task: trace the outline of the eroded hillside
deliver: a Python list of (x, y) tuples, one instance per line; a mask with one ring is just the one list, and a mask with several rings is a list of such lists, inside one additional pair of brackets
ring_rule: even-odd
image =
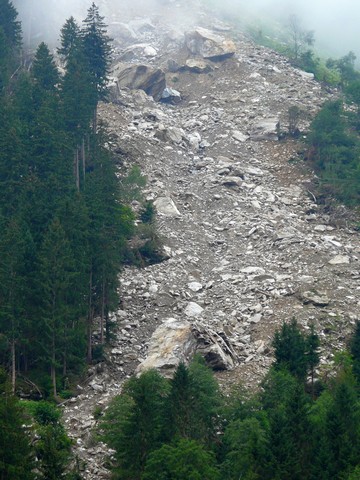
[[(225, 386), (237, 380), (252, 385), (261, 378), (271, 362), (271, 340), (274, 330), (285, 320), (295, 317), (306, 329), (313, 322), (322, 342), (322, 365), (330, 363), (333, 350), (344, 347), (346, 336), (357, 318), (358, 304), (360, 246), (358, 236), (346, 219), (346, 211), (342, 217), (326, 213), (317, 204), (311, 186), (313, 178), (310, 170), (299, 161), (300, 142), (292, 139), (277, 141), (278, 132), (287, 130), (288, 108), (295, 105), (307, 112), (301, 128), (304, 132), (311, 118), (330, 94), (308, 75), (296, 70), (282, 57), (271, 51), (248, 42), (241, 34), (208, 14), (185, 15), (185, 5), (170, 4), (148, 14), (146, 18), (112, 18), (110, 28), (116, 47), (114, 72), (119, 72), (118, 62), (128, 65), (144, 64), (164, 70), (167, 86), (177, 90), (182, 96), (173, 103), (156, 102), (142, 91), (113, 88), (113, 103), (102, 104), (99, 115), (115, 136), (116, 147), (126, 165), (138, 164), (148, 179), (145, 196), (157, 204), (157, 228), (162, 237), (169, 260), (143, 269), (127, 268), (121, 275), (121, 308), (113, 315), (118, 328), (105, 362), (90, 370), (88, 384), (84, 385), (79, 395), (65, 405), (65, 417), (70, 433), (75, 439), (85, 479), (109, 479), (104, 463), (108, 450), (92, 439), (91, 430), (96, 423), (93, 413), (96, 406), (105, 407), (112, 396), (120, 391), (121, 384), (147, 356), (150, 338), (155, 329), (170, 318), (188, 322), (199, 331), (226, 340), (235, 368), (218, 373), (219, 382)], [(236, 55), (211, 61), (189, 52), (184, 34), (199, 26), (235, 41)]]

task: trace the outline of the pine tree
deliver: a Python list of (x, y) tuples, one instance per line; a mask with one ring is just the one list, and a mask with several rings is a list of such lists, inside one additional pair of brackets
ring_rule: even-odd
[(11, 366), (11, 380), (13, 393), (15, 393), (16, 379), (16, 370), (17, 360), (16, 355), (18, 346), (23, 339), (23, 324), (26, 308), (24, 294), (26, 278), (26, 272), (24, 271), (25, 257), (27, 250), (26, 241), (27, 239), (24, 227), (19, 219), (14, 218), (8, 221), (4, 221), (0, 222), (0, 227), (2, 234), (0, 240), (0, 324), (2, 334), (6, 336), (9, 347), (9, 363)]
[(33, 480), (35, 476), (32, 471), (34, 464), (34, 460), (30, 440), (30, 436), (26, 426), (28, 422), (17, 398), (11, 394), (11, 389), (4, 371), (0, 369), (0, 478), (4, 480)]
[(32, 74), (35, 81), (37, 93), (51, 92), (52, 94), (56, 91), (56, 86), (59, 82), (60, 77), (53, 57), (50, 53), (48, 46), (43, 42), (38, 46), (33, 63), (32, 70)]
[(147, 461), (144, 473), (141, 480), (196, 480), (220, 480), (220, 474), (216, 467), (216, 463), (214, 454), (205, 450), (202, 445), (193, 440), (181, 439), (171, 445), (164, 445), (159, 449), (151, 453)]
[(106, 91), (106, 86), (108, 78), (110, 59), (110, 54), (111, 50), (110, 45), (110, 39), (107, 35), (106, 30), (106, 26), (104, 22), (104, 17), (100, 16), (99, 9), (93, 2), (91, 6), (88, 10), (87, 15), (83, 23), (83, 27), (81, 32), (83, 41), (84, 50), (86, 53), (89, 69), (92, 79), (93, 84), (98, 94), (99, 98), (103, 98)]
[(304, 336), (301, 332), (295, 319), (294, 319), (289, 323), (283, 323), (280, 331), (276, 331), (274, 337), (272, 344), (274, 348), (275, 364), (274, 363), (276, 369), (285, 369), (300, 379), (305, 380), (307, 372), (306, 343)]
[(61, 30), (60, 40), (61, 46), (57, 51), (67, 66), (68, 59), (74, 56), (74, 52), (80, 48), (81, 39), (80, 34), (80, 27), (75, 20), (74, 17), (69, 17), (71, 18), (67, 19)]
[(130, 478), (134, 480), (139, 480), (144, 469), (149, 453), (160, 447), (163, 440), (163, 435), (165, 416), (165, 396), (169, 389), (169, 384), (156, 370), (150, 370), (143, 373), (139, 378), (133, 377), (124, 385), (123, 393), (114, 399), (106, 413), (102, 426), (105, 433), (104, 438), (111, 448), (117, 450), (115, 455), (116, 461), (115, 474), (114, 478)]
[(356, 323), (355, 330), (351, 339), (350, 344), (350, 352), (353, 358), (353, 373), (357, 381), (359, 386), (360, 386), (360, 323), (358, 320)]
[(35, 427), (37, 439), (35, 443), (35, 447), (36, 455), (38, 459), (38, 463), (37, 467), (40, 472), (40, 478), (46, 480), (58, 480), (64, 477), (65, 471), (70, 458), (71, 448), (71, 441), (67, 435), (63, 426), (60, 420), (61, 418), (60, 412), (53, 404), (42, 401), (36, 403), (34, 410), (34, 418), (36, 422)]
[(17, 18), (17, 12), (11, 1), (7, 0), (0, 0), (0, 94), (8, 82), (13, 69), (15, 69), (18, 64), (18, 60), (21, 41), (21, 25)]
[(63, 229), (58, 219), (54, 219), (50, 225), (47, 233), (44, 238), (40, 256), (41, 268), (41, 283), (43, 292), (42, 311), (42, 322), (40, 323), (42, 332), (42, 344), (45, 360), (50, 368), (54, 397), (57, 397), (57, 371), (61, 363), (62, 356), (64, 349), (64, 332), (67, 328), (67, 324), (71, 322), (73, 318), (68, 299), (68, 293), (74, 285), (73, 280), (75, 275), (74, 270), (73, 258), (69, 243), (66, 237)]

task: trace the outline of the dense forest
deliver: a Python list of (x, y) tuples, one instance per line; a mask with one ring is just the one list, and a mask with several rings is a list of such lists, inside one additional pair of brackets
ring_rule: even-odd
[(21, 58), (21, 27), (12, 3), (6, 0), (0, 0), (0, 38), (2, 43), (0, 65), (0, 224), (0, 363), (11, 372), (12, 389), (34, 383), (43, 396), (56, 396), (67, 389), (71, 375), (78, 375), (86, 362), (93, 359), (93, 340), (94, 318), (99, 318), (99, 345), (110, 335), (109, 312), (118, 302), (118, 274), (125, 259), (128, 240), (134, 231), (134, 214), (123, 199), (116, 164), (108, 145), (112, 143), (104, 127), (97, 123), (97, 104), (104, 98), (111, 53), (106, 28), (97, 6), (93, 4), (80, 27), (73, 18), (67, 20), (61, 31), (61, 44), (58, 50), (63, 75), (45, 43), (39, 45), (29, 68), (25, 68)]
[[(118, 274), (125, 262), (139, 262), (139, 257), (156, 258), (156, 245), (142, 242), (143, 248), (134, 254), (129, 251), (129, 239), (140, 232), (153, 229), (154, 206), (146, 202), (136, 216), (129, 204), (144, 179), (135, 168), (121, 184), (116, 160), (110, 148), (112, 139), (97, 117), (98, 103), (105, 99), (111, 56), (110, 40), (97, 6), (93, 3), (81, 25), (69, 17), (60, 33), (60, 45), (55, 57), (44, 42), (39, 45), (31, 61), (23, 58), (21, 32), (16, 10), (10, 0), (0, 0), (0, 478), (5, 480), (80, 479), (80, 467), (71, 456), (71, 442), (61, 423), (61, 414), (55, 402), (71, 395), (71, 383), (101, 351), (101, 346), (112, 336), (109, 314), (118, 304)], [(114, 399), (108, 409), (93, 412), (100, 424), (93, 436), (106, 442), (116, 452), (108, 462), (117, 480), (316, 480), (354, 480), (360, 478), (360, 323), (356, 326), (348, 351), (338, 354), (333, 366), (325, 371), (319, 368), (319, 340), (313, 327), (305, 334), (293, 319), (276, 332), (273, 343), (275, 361), (255, 394), (239, 385), (226, 394), (221, 391), (213, 375), (198, 357), (188, 366), (180, 364), (171, 380), (165, 379), (155, 371), (149, 371), (126, 382), (122, 394)], [(327, 68), (336, 70), (344, 98), (326, 104), (313, 121), (309, 132), (307, 157), (319, 173), (323, 189), (349, 205), (359, 206), (360, 78), (354, 67), (354, 58), (351, 54), (337, 61), (329, 60)], [(19, 401), (15, 394), (27, 395), (30, 390), (37, 393), (40, 401)], [(311, 62), (311, 55), (296, 50), (296, 62)]]
[(114, 479), (125, 480), (245, 480), (354, 480), (360, 478), (360, 323), (358, 323), (349, 345), (349, 351), (338, 354), (331, 370), (319, 369), (319, 339), (312, 326), (305, 335), (294, 318), (275, 333), (273, 344), (275, 361), (255, 394), (238, 385), (227, 395), (221, 393), (212, 373), (203, 363), (200, 357), (187, 366), (180, 364), (171, 380), (164, 379), (155, 371), (149, 371), (131, 379), (125, 384), (122, 394), (114, 399), (102, 418), (99, 434), (116, 452), (112, 464)]

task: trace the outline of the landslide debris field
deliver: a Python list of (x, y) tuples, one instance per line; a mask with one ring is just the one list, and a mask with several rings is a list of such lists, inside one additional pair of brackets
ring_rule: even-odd
[[(338, 207), (329, 213), (317, 204), (313, 188), (313, 174), (300, 158), (301, 142), (290, 139), (277, 140), (278, 133), (288, 131), (288, 107), (297, 106), (306, 112), (300, 125), (303, 133), (324, 101), (333, 97), (308, 75), (295, 69), (280, 55), (251, 43), (241, 34), (209, 13), (203, 15), (179, 2), (145, 13), (148, 17), (117, 20), (116, 13), (108, 20), (115, 47), (111, 102), (100, 105), (99, 117), (114, 135), (114, 149), (123, 166), (139, 165), (148, 180), (143, 196), (157, 205), (157, 229), (162, 239), (168, 260), (143, 269), (127, 268), (121, 275), (121, 306), (112, 316), (117, 326), (115, 337), (105, 355), (107, 360), (89, 369), (89, 379), (64, 407), (67, 428), (75, 443), (85, 479), (106, 479), (110, 476), (103, 464), (109, 449), (93, 440), (91, 429), (97, 424), (93, 414), (96, 406), (106, 407), (111, 397), (120, 392), (121, 385), (144, 360), (168, 372), (176, 360), (200, 348), (218, 370), (218, 380), (224, 387), (237, 381), (253, 386), (261, 379), (272, 361), (271, 342), (274, 331), (284, 321), (294, 317), (307, 329), (313, 322), (321, 340), (322, 366), (329, 363), (335, 350), (343, 347), (358, 315), (360, 279), (358, 234), (352, 227), (347, 211)], [(139, 79), (139, 64), (145, 88), (161, 94), (165, 85), (170, 88), (171, 102), (155, 101), (142, 90), (133, 89)], [(154, 338), (150, 343), (151, 334), (161, 326)]]

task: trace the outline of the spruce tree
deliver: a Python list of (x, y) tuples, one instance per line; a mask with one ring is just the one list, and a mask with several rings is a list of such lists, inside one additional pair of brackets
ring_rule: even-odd
[(110, 43), (110, 39), (107, 35), (106, 30), (106, 25), (104, 22), (104, 17), (100, 16), (99, 9), (94, 3), (92, 3), (83, 22), (81, 33), (83, 41), (84, 50), (87, 58), (89, 71), (91, 75), (93, 84), (98, 94), (99, 99), (103, 98), (106, 91), (106, 86), (108, 79), (110, 60), (110, 54), (111, 50)]
[(0, 478), (4, 480), (33, 480), (35, 476), (32, 471), (34, 466), (34, 457), (31, 444), (30, 432), (26, 426), (29, 422), (25, 415), (17, 398), (11, 394), (11, 389), (4, 371), (0, 368)]
[(292, 319), (291, 323), (283, 323), (280, 331), (276, 331), (274, 336), (273, 343), (275, 359), (275, 369), (285, 369), (300, 379), (305, 380), (307, 372), (306, 343), (304, 336), (300, 331), (296, 319)]
[(359, 386), (360, 386), (360, 323), (358, 320), (356, 323), (355, 330), (351, 339), (350, 344), (350, 352), (352, 356), (353, 360), (353, 373), (357, 381)]
[(61, 46), (57, 51), (62, 58), (66, 66), (69, 58), (73, 56), (74, 52), (80, 48), (80, 27), (77, 23), (74, 17), (69, 17), (71, 18), (67, 19), (61, 30), (60, 40)]

